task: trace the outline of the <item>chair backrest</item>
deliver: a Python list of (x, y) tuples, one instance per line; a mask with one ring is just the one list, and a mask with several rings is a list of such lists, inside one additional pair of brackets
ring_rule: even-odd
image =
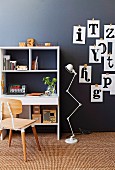
[(17, 114), (21, 114), (22, 112), (22, 102), (19, 100), (15, 99), (1, 98), (0, 99), (0, 103), (2, 103), (2, 116), (3, 120), (5, 118), (11, 117), (8, 107), (8, 103), (9, 105), (13, 116), (16, 117)]

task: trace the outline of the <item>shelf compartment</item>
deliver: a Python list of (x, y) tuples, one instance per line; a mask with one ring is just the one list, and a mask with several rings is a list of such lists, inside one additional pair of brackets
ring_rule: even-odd
[[(45, 92), (47, 88), (47, 85), (44, 85), (43, 80), (42, 82), (43, 78), (44, 77), (48, 76), (52, 78), (55, 77), (57, 78), (57, 73), (55, 72), (48, 72), (44, 73), (40, 72), (35, 72), (33, 75), (33, 72), (28, 72), (24, 71), (26, 72), (7, 72), (9, 73), (5, 74), (6, 84), (7, 86), (4, 88), (7, 90), (5, 90), (7, 93), (8, 86), (11, 84), (19, 84), (23, 85), (21, 84), (27, 85), (27, 93), (38, 92)], [(56, 90), (57, 92), (57, 87)]]
[(5, 55), (10, 55), (10, 61), (16, 61), (16, 65), (24, 65), (28, 67), (29, 70), (29, 50), (23, 49), (24, 50), (13, 49), (15, 50), (11, 49), (9, 50), (5, 50)]
[(57, 60), (56, 57), (57, 59), (56, 53), (57, 55), (57, 51), (55, 50), (50, 50), (52, 51), (47, 50), (43, 51), (44, 50), (35, 50), (37, 49), (34, 50), (33, 48), (32, 53), (32, 61), (35, 61), (37, 56), (38, 56), (38, 70), (57, 70)]

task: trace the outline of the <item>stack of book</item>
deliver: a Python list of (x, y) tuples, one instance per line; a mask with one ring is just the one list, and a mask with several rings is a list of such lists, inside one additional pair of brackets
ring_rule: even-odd
[(10, 61), (10, 55), (4, 55), (3, 58), (3, 70), (15, 70), (16, 68), (16, 61)]
[(3, 70), (9, 70), (10, 68), (10, 55), (4, 55), (3, 60)]

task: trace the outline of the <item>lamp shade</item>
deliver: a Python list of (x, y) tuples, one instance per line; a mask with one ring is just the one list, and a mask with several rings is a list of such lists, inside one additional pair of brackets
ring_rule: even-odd
[(73, 65), (71, 64), (67, 64), (69, 65), (65, 66), (66, 70), (71, 73), (75, 73), (74, 74), (76, 73), (74, 69), (73, 70)]

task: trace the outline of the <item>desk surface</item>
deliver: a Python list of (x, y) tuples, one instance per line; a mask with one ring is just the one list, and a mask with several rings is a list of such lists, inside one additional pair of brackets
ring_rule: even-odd
[(59, 99), (58, 95), (46, 96), (45, 95), (39, 96), (27, 96), (13, 95), (1, 95), (0, 97), (10, 98), (15, 99), (21, 100), (22, 101), (22, 105), (39, 105), (37, 104), (42, 105), (58, 105), (59, 103)]

